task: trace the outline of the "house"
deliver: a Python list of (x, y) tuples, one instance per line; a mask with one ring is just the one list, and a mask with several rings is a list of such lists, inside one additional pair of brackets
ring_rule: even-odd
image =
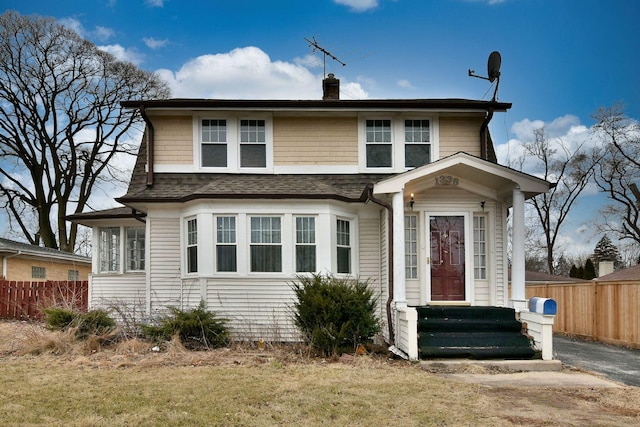
[(0, 259), (2, 263), (1, 279), (11, 281), (86, 281), (91, 270), (91, 258), (63, 252), (58, 250), (0, 238)]
[[(293, 294), (290, 285), (297, 276), (314, 272), (369, 280), (380, 298), (379, 317), (386, 323), (383, 339), (414, 359), (418, 357), (417, 325), (419, 307), (486, 307), (509, 308), (508, 316), (525, 307), (524, 244), (524, 200), (550, 189), (546, 181), (497, 164), (488, 126), (494, 114), (509, 110), (511, 103), (462, 99), (391, 99), (339, 100), (339, 80), (330, 74), (323, 82), (323, 100), (232, 100), (206, 99), (128, 100), (121, 105), (139, 111), (147, 125), (127, 193), (116, 200), (125, 207), (75, 215), (71, 219), (93, 228), (93, 270), (90, 280), (91, 305), (98, 306), (112, 299), (138, 305), (151, 317), (170, 306), (191, 307), (204, 300), (207, 307), (230, 319), (235, 336), (249, 339), (298, 340), (289, 315)], [(513, 205), (513, 294), (508, 295), (507, 214)]]

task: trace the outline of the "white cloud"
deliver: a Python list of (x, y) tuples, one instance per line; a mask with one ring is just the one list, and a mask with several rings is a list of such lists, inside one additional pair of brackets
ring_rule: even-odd
[(107, 52), (111, 54), (119, 60), (123, 61), (127, 61), (132, 63), (136, 65), (140, 65), (143, 61), (143, 55), (138, 52), (134, 49), (128, 49), (118, 44), (112, 45), (98, 46), (98, 49)]
[(158, 49), (167, 45), (168, 41), (167, 39), (161, 40), (150, 37), (148, 38), (143, 38), (144, 43), (151, 49), (156, 50), (154, 49)]
[(109, 39), (114, 35), (114, 31), (112, 29), (105, 27), (100, 26), (96, 26), (96, 28), (94, 32), (93, 33), (96, 38), (101, 41), (105, 41)]
[(408, 80), (402, 79), (397, 82), (397, 85), (402, 88), (409, 89), (414, 89), (414, 86)]
[(368, 10), (376, 8), (378, 5), (378, 0), (334, 0), (334, 2), (338, 4), (343, 5), (350, 7), (352, 11), (358, 12), (362, 12)]
[(494, 5), (499, 4), (506, 3), (507, 0), (465, 0), (463, 1), (470, 2), (482, 2), (486, 3), (490, 5)]
[(95, 39), (103, 42), (111, 38), (115, 33), (111, 28), (100, 26), (96, 26), (94, 30), (87, 30), (78, 19), (69, 17), (65, 18), (58, 19), (58, 23), (63, 26), (76, 32), (77, 34), (86, 39)]
[[(268, 55), (257, 47), (243, 47), (224, 53), (202, 55), (186, 63), (177, 71), (162, 69), (156, 72), (170, 84), (174, 97), (210, 98), (229, 99), (321, 99), (322, 93), (321, 76), (314, 75), (309, 69), (299, 63), (280, 61), (272, 61)], [(341, 81), (341, 99), (360, 99), (369, 96), (359, 83)]]
[(163, 7), (164, 5), (164, 0), (145, 0), (145, 4), (150, 7)]

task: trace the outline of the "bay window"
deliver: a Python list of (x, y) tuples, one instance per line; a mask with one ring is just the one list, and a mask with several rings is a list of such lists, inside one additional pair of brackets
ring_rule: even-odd
[(237, 272), (236, 226), (236, 217), (232, 216), (220, 216), (216, 218), (216, 267), (218, 272)]
[(350, 228), (350, 222), (347, 220), (337, 219), (337, 226), (337, 273), (351, 274), (351, 261)]
[(187, 273), (194, 273), (198, 271), (198, 263), (197, 256), (198, 258), (197, 233), (197, 219), (191, 219), (187, 221), (186, 257), (187, 269)]
[(295, 253), (296, 264), (295, 271), (298, 272), (316, 272), (316, 248), (315, 225), (315, 217), (296, 217), (296, 230)]
[(250, 272), (282, 272), (282, 264), (281, 217), (251, 217), (250, 224)]

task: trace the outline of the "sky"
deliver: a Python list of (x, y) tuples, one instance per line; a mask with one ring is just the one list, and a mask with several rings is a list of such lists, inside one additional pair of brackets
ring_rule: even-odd
[[(640, 25), (640, 0), (225, 0), (0, 0), (2, 11), (12, 9), (26, 15), (51, 16), (114, 55), (160, 75), (170, 83), (174, 97), (197, 98), (290, 99), (320, 99), (323, 73), (334, 73), (341, 81), (341, 99), (384, 98), (447, 98), (492, 99), (495, 87), (490, 82), (468, 76), (469, 69), (482, 76), (487, 76), (487, 58), (492, 51), (500, 51), (502, 63), (497, 100), (514, 104), (508, 112), (495, 115), (490, 128), (500, 162), (506, 164), (521, 154), (521, 143), (533, 139), (533, 130), (544, 126), (547, 136), (573, 146), (588, 139), (593, 113), (600, 107), (623, 101), (628, 117), (640, 119)], [(602, 200), (593, 190), (585, 194), (563, 233), (562, 245), (576, 252), (591, 252), (599, 237), (591, 235), (593, 216)], [(312, 40), (336, 58), (326, 57), (305, 39)]]

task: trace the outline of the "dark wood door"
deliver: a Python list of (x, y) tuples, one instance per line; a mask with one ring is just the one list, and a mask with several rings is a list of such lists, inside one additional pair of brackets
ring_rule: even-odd
[(465, 265), (464, 216), (430, 216), (429, 225), (431, 252), (431, 301), (465, 301)]

